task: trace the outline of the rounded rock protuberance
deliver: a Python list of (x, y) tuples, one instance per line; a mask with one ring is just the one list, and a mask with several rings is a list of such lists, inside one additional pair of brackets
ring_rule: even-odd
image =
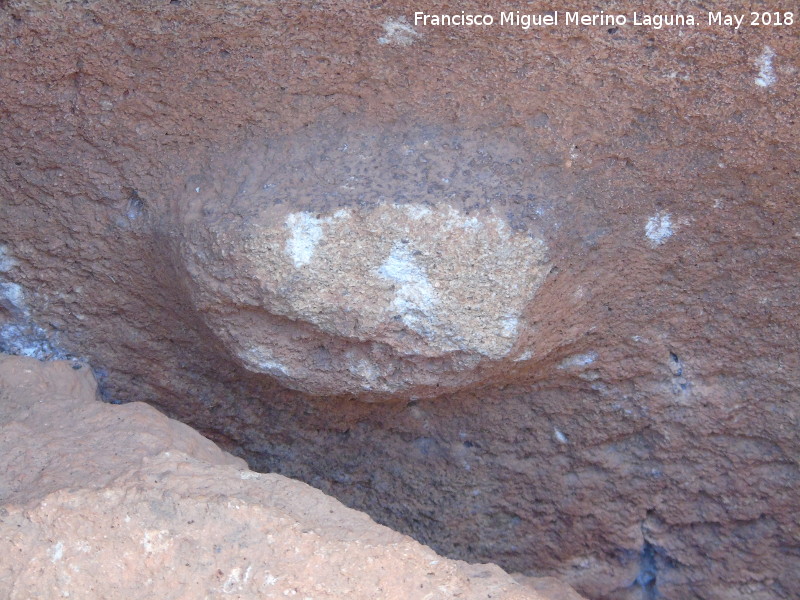
[[(526, 313), (550, 268), (546, 241), (529, 228), (518, 228), (488, 201), (477, 207), (454, 199), (452, 191), (474, 193), (500, 184), (479, 169), (447, 181), (449, 193), (428, 185), (409, 202), (414, 180), (392, 199), (363, 202), (363, 196), (378, 181), (401, 181), (394, 172), (411, 167), (395, 157), (348, 153), (346, 144), (338, 152), (340, 173), (353, 173), (352, 163), (371, 162), (373, 177), (342, 177), (342, 182), (301, 178), (293, 187), (274, 184), (283, 173), (294, 173), (297, 166), (265, 160), (261, 166), (246, 165), (244, 180), (233, 193), (228, 184), (188, 187), (178, 215), (181, 231), (178, 254), (191, 299), (207, 325), (245, 369), (274, 377), (287, 387), (318, 395), (350, 395), (367, 400), (397, 397), (428, 397), (489, 380), (522, 353), (517, 344), (526, 325)], [(406, 158), (421, 150), (413, 146), (400, 152)], [(280, 198), (276, 186), (288, 195)]]

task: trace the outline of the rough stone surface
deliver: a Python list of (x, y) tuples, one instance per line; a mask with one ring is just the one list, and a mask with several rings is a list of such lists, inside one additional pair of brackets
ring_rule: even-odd
[[(533, 297), (549, 272), (546, 243), (539, 235), (509, 218), (502, 209), (515, 194), (514, 185), (526, 189), (532, 198), (536, 183), (524, 169), (511, 169), (502, 176), (492, 170), (485, 156), (493, 146), (466, 133), (457, 136), (431, 131), (387, 131), (379, 138), (366, 136), (353, 124), (317, 128), (263, 150), (251, 147), (209, 170), (209, 177), (190, 183), (175, 211), (184, 233), (179, 240), (177, 271), (186, 273), (186, 287), (198, 312), (231, 352), (249, 370), (270, 375), (290, 387), (314, 394), (350, 394), (365, 398), (433, 396), (502, 374), (525, 353), (518, 345), (529, 315), (548, 316), (548, 308), (533, 309)], [(505, 143), (504, 150), (522, 163), (526, 153)], [(310, 149), (310, 153), (290, 152), (289, 148)], [(287, 181), (286, 174), (304, 173)]]
[(495, 565), (472, 565), (442, 558), (429, 549), (306, 485), (282, 476), (250, 472), (243, 461), (224, 452), (184, 424), (171, 420), (141, 402), (115, 407), (98, 403), (96, 384), (87, 367), (76, 371), (69, 361), (42, 363), (33, 359), (0, 355), (0, 554), (0, 591), (4, 598), (287, 598), (494, 598), (512, 600), (570, 600), (577, 597), (566, 585), (544, 578), (518, 583)]
[[(798, 271), (800, 248), (797, 24), (790, 27), (668, 27), (439, 28), (413, 25), (415, 5), (405, 2), (92, 2), (0, 2), (0, 290), (0, 345), (16, 353), (44, 357), (80, 356), (94, 365), (106, 400), (147, 401), (200, 430), (257, 469), (295, 476), (452, 557), (497, 563), (507, 570), (564, 577), (591, 598), (791, 599), (800, 594), (800, 495), (798, 489), (800, 358)], [(197, 286), (211, 284), (208, 271), (190, 274), (184, 248), (208, 248), (214, 215), (191, 215), (190, 191), (200, 187), (198, 211), (216, 194), (221, 206), (245, 206), (235, 196), (263, 157), (289, 167), (272, 181), (283, 197), (262, 195), (269, 223), (246, 212), (241, 233), (259, 222), (285, 255), (287, 217), (300, 212), (325, 220), (343, 208), (356, 218), (396, 205), (424, 204), (439, 215), (449, 206), (467, 218), (504, 219), (514, 232), (545, 243), (547, 275), (525, 305), (513, 349), (505, 358), (482, 357), (484, 371), (459, 370), (458, 356), (439, 370), (449, 389), (429, 399), (417, 365), (395, 381), (397, 401), (372, 403), (357, 374), (346, 375), (357, 399), (291, 390), (301, 385), (244, 367), (224, 321), (258, 285), (255, 279), (220, 282), (219, 294), (201, 298)], [(438, 148), (397, 181), (372, 177), (357, 168), (377, 165), (381, 174), (403, 131), (414, 148), (429, 138)], [(298, 335), (310, 327), (342, 356), (361, 339), (323, 332), (319, 323), (345, 306), (328, 299), (295, 323)], [(272, 303), (256, 324), (302, 303), (302, 277), (281, 297), (268, 276), (259, 292)], [(388, 320), (375, 318), (367, 335), (381, 337), (393, 361), (412, 361)], [(776, 10), (773, 5), (731, 2), (712, 6), (682, 3), (686, 12)], [(470, 183), (479, 207), (446, 193), (441, 178)], [(537, 9), (596, 11), (595, 2), (537, 4)], [(359, 198), (348, 196), (335, 165), (350, 166)], [(643, 11), (641, 4), (621, 0), (603, 5), (605, 13)], [(348, 139), (371, 159), (334, 154)], [(483, 185), (458, 172), (465, 161), (487, 176)], [(415, 352), (443, 352), (409, 330)], [(675, 13), (675, 2), (648, 4), (652, 13)], [(499, 11), (499, 3), (473, 3), (463, 10)], [(236, 160), (250, 147), (255, 165)]]

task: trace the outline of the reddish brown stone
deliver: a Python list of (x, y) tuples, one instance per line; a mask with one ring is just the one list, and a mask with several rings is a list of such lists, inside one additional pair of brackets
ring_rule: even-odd
[(0, 592), (10, 600), (40, 597), (142, 598), (233, 597), (243, 600), (287, 597), (404, 599), (412, 597), (524, 600), (558, 600), (577, 597), (567, 585), (547, 579), (523, 578), (522, 585), (495, 565), (472, 565), (439, 557), (433, 551), (304, 484), (275, 474), (259, 474), (247, 469), (243, 461), (224, 452), (184, 424), (171, 420), (141, 402), (118, 407), (98, 403), (95, 381), (87, 368), (75, 371), (70, 363), (61, 361), (42, 363), (32, 359), (0, 355), (0, 549), (4, 558), (0, 570)]
[[(417, 7), (402, 2), (321, 3), (94, 2), (81, 6), (9, 1), (0, 7), (0, 136), (0, 222), (3, 348), (40, 356), (74, 354), (97, 366), (106, 399), (148, 401), (206, 433), (259, 468), (298, 477), (453, 557), (495, 562), (512, 571), (563, 576), (592, 598), (793, 598), (800, 592), (798, 450), (800, 212), (797, 208), (798, 27), (555, 27), (543, 29), (406, 27)], [(429, 131), (434, 139), (485, 139), (490, 147), (462, 150), (509, 186), (491, 202), (522, 230), (534, 228), (547, 242), (552, 270), (538, 291), (518, 347), (532, 358), (480, 376), (474, 385), (427, 400), (376, 405), (343, 397), (310, 397), (243, 368), (196, 310), (175, 244), (184, 231), (174, 210), (189, 189), (220, 180), (220, 206), (233, 205), (238, 157), (248, 146), (306, 139), (287, 151), (299, 162), (345, 125), (377, 145), (389, 131)], [(368, 181), (363, 189), (389, 199), (407, 192), (402, 179), (383, 186)], [(300, 171), (283, 173), (277, 184), (303, 189)], [(605, 11), (632, 14), (640, 6), (618, 1)], [(648, 10), (674, 13), (674, 2), (655, 2)], [(508, 148), (523, 148), (528, 162), (520, 164)], [(748, 12), (738, 3), (724, 10)]]

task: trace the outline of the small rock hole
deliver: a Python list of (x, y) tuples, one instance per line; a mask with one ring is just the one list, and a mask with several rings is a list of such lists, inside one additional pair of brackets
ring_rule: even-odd
[(127, 216), (129, 220), (133, 221), (141, 217), (145, 210), (145, 203), (136, 190), (131, 190), (129, 197), (127, 208)]

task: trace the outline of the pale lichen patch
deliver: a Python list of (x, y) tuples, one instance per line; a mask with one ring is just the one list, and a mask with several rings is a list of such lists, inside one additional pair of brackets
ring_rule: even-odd
[(7, 246), (0, 244), (0, 273), (4, 273), (10, 271), (13, 267), (17, 265), (17, 262), (9, 253)]
[(64, 554), (64, 546), (63, 542), (59, 541), (50, 548), (49, 553), (50, 559), (52, 563), (56, 563), (62, 559)]
[(385, 34), (378, 38), (379, 44), (385, 45), (390, 44), (402, 46), (406, 46), (411, 44), (422, 35), (415, 30), (406, 22), (405, 18), (401, 17), (397, 19), (388, 18), (382, 25)]
[(533, 351), (529, 350), (526, 350), (521, 354), (515, 358), (514, 357), (514, 362), (523, 362), (531, 359), (534, 355)]
[(310, 263), (319, 244), (324, 236), (323, 226), (328, 225), (338, 220), (349, 217), (347, 211), (339, 209), (332, 217), (324, 218), (316, 217), (307, 212), (291, 213), (286, 220), (286, 226), (290, 232), (285, 247), (286, 254), (291, 258), (295, 267), (300, 268)]
[(24, 312), (25, 307), (24, 294), (22, 287), (19, 284), (11, 282), (0, 282), (0, 304), (5, 304), (8, 308), (12, 308)]
[(314, 217), (307, 212), (289, 214), (286, 220), (286, 225), (290, 231), (290, 236), (286, 243), (286, 251), (297, 268), (307, 265), (311, 260), (315, 249), (323, 235), (322, 226), (322, 220)]
[(674, 232), (670, 213), (658, 213), (649, 218), (645, 226), (645, 235), (653, 247), (663, 244), (668, 238), (672, 236)]
[(239, 356), (243, 361), (247, 368), (256, 372), (263, 372), (275, 376), (282, 376), (289, 375), (288, 369), (278, 361), (273, 358), (271, 350), (268, 348), (260, 346), (254, 346), (239, 353)]
[(415, 261), (409, 250), (401, 245), (395, 245), (386, 261), (377, 270), (379, 276), (398, 283), (393, 301), (389, 309), (399, 315), (403, 323), (411, 329), (423, 335), (430, 335), (430, 326), (435, 318), (432, 312), (438, 301), (435, 291), (424, 270)]
[(773, 50), (767, 45), (756, 61), (756, 65), (759, 69), (759, 73), (755, 80), (756, 85), (760, 87), (768, 87), (776, 83), (777, 79), (772, 64), (775, 54)]
[(518, 332), (519, 326), (519, 319), (515, 316), (506, 316), (501, 319), (502, 327), (500, 331), (500, 336), (507, 338), (516, 338)]

